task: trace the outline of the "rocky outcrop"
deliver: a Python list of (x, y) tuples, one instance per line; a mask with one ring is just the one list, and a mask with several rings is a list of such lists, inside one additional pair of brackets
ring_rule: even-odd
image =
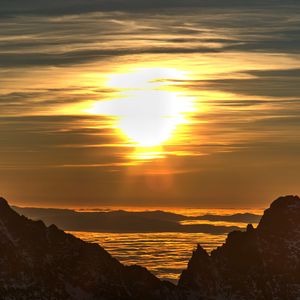
[(192, 291), (197, 299), (260, 300), (293, 300), (300, 299), (300, 199), (296, 196), (288, 196), (279, 198), (271, 204), (270, 208), (266, 210), (256, 230), (249, 224), (246, 231), (234, 231), (229, 234), (225, 243), (209, 255), (199, 244), (192, 256), (187, 269), (183, 271), (179, 281), (179, 287)]
[(124, 266), (98, 245), (85, 242), (60, 230), (54, 225), (46, 227), (42, 221), (33, 221), (16, 213), (3, 198), (0, 198), (0, 299), (11, 300), (65, 300), (69, 299), (76, 300), (98, 300), (103, 299), (107, 300), (152, 299), (178, 299), (175, 293), (177, 288), (170, 283), (162, 282), (144, 268), (137, 266)]
[(300, 200), (296, 195), (278, 198), (265, 212), (257, 228), (249, 224), (246, 231), (234, 231), (229, 234), (225, 243), (209, 255), (199, 244), (189, 261), (187, 269), (183, 271), (177, 287), (170, 283), (161, 281), (144, 268), (137, 266), (124, 266), (97, 244), (87, 243), (58, 229), (55, 225), (47, 226), (41, 221), (33, 221), (15, 212), (4, 199), (0, 197), (0, 299), (11, 300), (150, 300), (289, 300), (300, 300)]

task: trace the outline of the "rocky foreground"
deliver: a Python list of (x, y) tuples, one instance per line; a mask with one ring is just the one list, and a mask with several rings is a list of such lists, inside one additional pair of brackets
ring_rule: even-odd
[(245, 232), (235, 231), (229, 234), (224, 245), (213, 251), (209, 256), (199, 244), (193, 254), (187, 269), (183, 271), (179, 281), (179, 286), (195, 292), (199, 299), (212, 299), (249, 300), (258, 299), (287, 300), (300, 299), (300, 198), (295, 196), (280, 197), (271, 204), (270, 208), (266, 210), (256, 230), (249, 224)]
[(65, 300), (70, 299), (82, 300), (107, 299), (111, 300), (126, 299), (174, 299), (173, 294), (174, 287), (170, 283), (161, 281), (144, 268), (137, 266), (124, 266), (101, 247), (97, 244), (87, 243), (75, 237), (60, 230), (54, 225), (46, 227), (42, 221), (33, 221), (16, 213), (3, 198), (0, 198), (0, 300), (7, 300)]
[(11, 300), (128, 300), (210, 300), (214, 299), (219, 300), (270, 300), (293, 300), (300, 299), (300, 199), (296, 196), (286, 196), (278, 199), (266, 210), (257, 228), (248, 225), (246, 232), (236, 231), (230, 233), (224, 245), (213, 251), (210, 255), (199, 245), (194, 252), (186, 270), (183, 271), (177, 287), (170, 283), (161, 281), (144, 268), (137, 266), (124, 266), (98, 245), (85, 242), (60, 230), (54, 225), (48, 227), (41, 221), (33, 221), (15, 212), (4, 199), (0, 197), (0, 299)]

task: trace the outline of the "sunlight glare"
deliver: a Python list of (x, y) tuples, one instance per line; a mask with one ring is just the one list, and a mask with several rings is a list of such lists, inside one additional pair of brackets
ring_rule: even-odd
[[(114, 99), (94, 102), (88, 113), (108, 115), (116, 118), (115, 128), (120, 130), (127, 138), (129, 142), (134, 144), (138, 147), (145, 148), (151, 148), (162, 145), (172, 138), (175, 138), (174, 132), (179, 124), (187, 123), (186, 114), (193, 111), (193, 102), (191, 98), (183, 95), (178, 91), (170, 89), (174, 80), (179, 80), (186, 79), (187, 75), (183, 72), (175, 69), (168, 69), (156, 68), (152, 69), (139, 69), (129, 73), (111, 74), (107, 82), (107, 86), (120, 90), (120, 97)], [(146, 157), (149, 155), (140, 153), (141, 157)], [(150, 155), (151, 159), (154, 156)]]

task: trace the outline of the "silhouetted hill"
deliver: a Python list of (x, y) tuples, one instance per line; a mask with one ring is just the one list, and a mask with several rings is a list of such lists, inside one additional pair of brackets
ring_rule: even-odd
[(130, 300), (270, 300), (300, 300), (300, 199), (296, 196), (286, 196), (278, 199), (266, 210), (257, 228), (249, 224), (246, 231), (234, 231), (229, 234), (225, 243), (209, 255), (199, 244), (182, 274), (177, 287), (169, 283), (161, 281), (144, 268), (137, 266), (124, 266), (98, 245), (85, 242), (60, 230), (54, 225), (46, 227), (42, 221), (32, 221), (12, 210), (4, 199), (0, 197), (0, 299), (11, 300)]
[(198, 232), (214, 234), (223, 234), (234, 230), (243, 229), (238, 226), (231, 226), (207, 224), (181, 224), (180, 221), (192, 220), (236, 222), (251, 222), (258, 223), (260, 216), (253, 214), (214, 215), (208, 215), (192, 217), (174, 213), (162, 211), (140, 211), (136, 212), (120, 210), (114, 211), (80, 212), (72, 210), (66, 209), (36, 208), (24, 207), (12, 207), (18, 212), (32, 219), (44, 221), (46, 225), (56, 224), (59, 227), (65, 230), (74, 231), (114, 232)]
[(259, 215), (248, 213), (235, 213), (237, 214), (229, 215), (214, 215), (208, 214), (201, 216), (194, 217), (194, 219), (199, 220), (219, 221), (238, 222), (254, 223), (258, 223), (261, 218), (261, 216)]
[(229, 234), (224, 245), (213, 251), (210, 256), (199, 244), (193, 254), (187, 269), (183, 271), (179, 281), (179, 287), (192, 290), (197, 299), (259, 300), (275, 299), (282, 300), (293, 300), (300, 299), (300, 199), (296, 196), (286, 196), (278, 199), (271, 204), (270, 208), (266, 210), (256, 230), (249, 224), (245, 232), (235, 231)]
[(170, 283), (162, 282), (144, 268), (137, 266), (124, 266), (98, 245), (84, 242), (77, 238), (60, 230), (54, 225), (46, 227), (42, 221), (32, 221), (12, 210), (4, 199), (0, 197), (0, 299), (11, 300), (51, 300), (98, 300), (103, 299), (107, 300), (130, 299), (176, 299), (174, 295), (175, 286)]

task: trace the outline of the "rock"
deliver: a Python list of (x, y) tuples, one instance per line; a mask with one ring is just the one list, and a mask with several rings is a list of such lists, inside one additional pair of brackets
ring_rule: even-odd
[(195, 251), (188, 265), (187, 270), (183, 271), (179, 281), (179, 287), (191, 290), (200, 299), (261, 300), (274, 299), (287, 300), (293, 300), (300, 299), (300, 199), (296, 196), (287, 196), (276, 199), (265, 212), (256, 230), (249, 224), (245, 232), (235, 231), (229, 234), (224, 245), (213, 251), (210, 256), (204, 254), (200, 247)]
[(97, 244), (87, 243), (59, 229), (54, 225), (48, 227), (41, 221), (33, 221), (16, 213), (3, 198), (0, 198), (0, 299), (11, 300), (64, 300), (68, 299), (75, 300), (100, 300), (153, 299), (177, 299), (175, 294), (176, 287), (171, 284), (162, 282), (143, 267), (136, 266), (127, 267), (123, 265)]
[(203, 300), (300, 300), (300, 199), (296, 196), (279, 197), (265, 212), (257, 228), (249, 224), (245, 231), (234, 231), (229, 233), (224, 244), (209, 255), (199, 244), (195, 250), (186, 269), (182, 273), (177, 287), (170, 283), (161, 281), (143, 267), (123, 265), (97, 244), (87, 243), (64, 232), (54, 225), (48, 227), (41, 221), (33, 221), (15, 212), (4, 199), (0, 197), (0, 299), (13, 300)]

